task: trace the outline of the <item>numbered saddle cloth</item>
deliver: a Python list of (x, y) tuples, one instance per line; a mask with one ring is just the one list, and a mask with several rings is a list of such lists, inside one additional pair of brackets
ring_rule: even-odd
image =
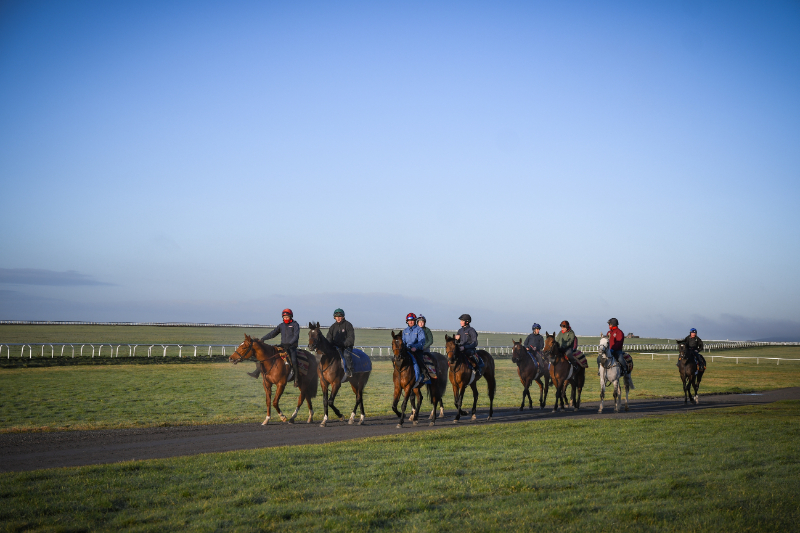
[(633, 366), (633, 359), (628, 353), (624, 352), (622, 353), (624, 360), (627, 365), (627, 369), (626, 373), (628, 373), (632, 372)]
[(580, 363), (583, 368), (588, 368), (588, 362), (587, 362), (585, 354), (584, 353), (580, 351), (576, 351), (573, 355), (578, 362)]
[(437, 377), (437, 370), (436, 361), (428, 354), (424, 354), (423, 357), (424, 364), (431, 378), (436, 379)]

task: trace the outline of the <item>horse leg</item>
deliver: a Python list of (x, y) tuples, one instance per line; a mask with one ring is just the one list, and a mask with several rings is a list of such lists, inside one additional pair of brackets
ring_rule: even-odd
[(414, 419), (415, 415), (417, 412), (417, 408), (416, 404), (417, 402), (416, 398), (416, 394), (412, 388), (412, 394), (410, 399), (411, 407), (411, 412), (409, 416), (408, 420), (411, 421)]
[(272, 385), (267, 383), (265, 376), (264, 379), (264, 386), (266, 394), (266, 404), (268, 413), (265, 419), (262, 423), (262, 426), (266, 426), (268, 423), (271, 416), (271, 393)]
[(303, 392), (301, 388), (298, 398), (297, 405), (294, 411), (287, 421), (290, 423), (294, 423), (294, 421), (305, 398), (305, 397)]
[(420, 388), (412, 389), (412, 409), (414, 406), (414, 402), (415, 398), (418, 407), (413, 410), (411, 417), (414, 425), (418, 425), (418, 421), (419, 411), (422, 405), (422, 394)]
[(462, 409), (463, 398), (466, 388), (465, 386), (460, 388), (456, 401), (456, 407), (457, 413), (453, 423), (457, 423), (459, 421), (462, 414), (466, 414)]
[(392, 406), (393, 411), (399, 418), (403, 415), (398, 411), (397, 406), (399, 402), (401, 391), (399, 380), (394, 384), (394, 394)]
[(528, 391), (528, 389), (523, 382), (522, 400), (521, 405), (519, 409), (519, 411), (523, 411), (525, 402), (526, 394)]
[(319, 427), (326, 427), (326, 425), (328, 418), (329, 400), (329, 396), (328, 383), (322, 380), (323, 398), (324, 415)]
[(331, 394), (329, 402), (330, 407), (333, 411), (336, 416), (340, 421), (344, 421), (343, 417), (341, 413), (335, 405), (335, 400), (336, 396), (340, 389), (342, 383), (333, 383), (331, 389)]
[[(543, 396), (540, 397), (540, 409), (544, 411), (546, 404), (546, 399), (549, 392), (549, 387), (551, 382), (546, 375), (544, 381), (544, 389)], [(540, 393), (541, 395), (541, 390)]]
[(311, 423), (313, 419), (313, 409), (310, 395), (309, 395), (305, 398), (308, 408), (309, 412), (309, 416), (307, 422), (307, 423)]
[(473, 404), (471, 412), (471, 419), (476, 420), (477, 418), (476, 413), (476, 409), (478, 398), (477, 382), (473, 382), (470, 387), (471, 387), (473, 394)]
[(399, 422), (396, 427), (399, 429), (402, 429), (405, 418), (405, 412), (407, 404), (409, 400), (409, 397), (411, 393), (410, 384), (404, 391), (404, 397), (401, 408), (401, 415), (399, 419)]
[(625, 380), (625, 406), (624, 408), (625, 412), (629, 412), (629, 406), (628, 401), (629, 389), (628, 382), (629, 381)]
[(286, 385), (285, 381), (277, 384), (276, 393), (275, 397), (273, 401), (273, 405), (275, 408), (282, 422), (287, 422), (287, 418), (281, 411), (279, 405), (279, 401), (281, 396), (284, 391)]
[(600, 384), (600, 403), (598, 411), (598, 413), (602, 413), (603, 411), (603, 405), (605, 393), (605, 376), (601, 369)]
[(619, 378), (613, 383), (614, 387), (614, 400), (615, 410), (614, 408), (615, 413), (619, 413), (621, 405), (621, 390), (619, 382)]

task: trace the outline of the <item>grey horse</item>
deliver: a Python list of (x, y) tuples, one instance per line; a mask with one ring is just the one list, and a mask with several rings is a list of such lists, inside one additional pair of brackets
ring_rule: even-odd
[(620, 379), (623, 379), (625, 386), (625, 411), (629, 411), (628, 402), (628, 397), (629, 389), (635, 389), (630, 374), (623, 375), (622, 369), (614, 357), (611, 357), (608, 352), (608, 339), (603, 337), (600, 341), (599, 354), (597, 358), (601, 392), (600, 393), (600, 402), (598, 413), (602, 413), (606, 387), (606, 383), (613, 383), (614, 391), (615, 413), (619, 413), (622, 402), (622, 396), (620, 383)]

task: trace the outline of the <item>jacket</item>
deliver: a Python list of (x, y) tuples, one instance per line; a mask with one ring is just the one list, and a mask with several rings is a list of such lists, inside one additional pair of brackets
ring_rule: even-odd
[(327, 340), (337, 347), (341, 348), (352, 349), (354, 345), (354, 328), (348, 320), (343, 320), (341, 323), (335, 322), (330, 327), (326, 336)]
[(459, 329), (457, 333), (460, 337), (457, 342), (464, 350), (473, 350), (477, 348), (478, 342), (478, 334), (476, 330), (472, 327), (468, 325)]
[(282, 322), (270, 332), (261, 338), (262, 341), (274, 338), (280, 333), (281, 337), (281, 344), (291, 346), (297, 348), (300, 334), (300, 326), (296, 321), (292, 320), (289, 324)]
[(563, 350), (575, 349), (577, 339), (573, 330), (569, 329), (566, 333), (562, 332), (559, 332), (556, 337), (556, 341)]
[(608, 333), (609, 341), (609, 349), (615, 351), (619, 351), (623, 349), (624, 339), (624, 334), (621, 329), (617, 327), (611, 326)]
[(689, 350), (702, 351), (703, 349), (703, 343), (699, 336), (692, 338), (690, 333), (683, 341), (686, 345)]
[(403, 342), (408, 349), (413, 349), (422, 350), (425, 344), (426, 338), (424, 330), (418, 326), (414, 325), (406, 328), (403, 330), (402, 337)]
[(434, 341), (432, 332), (431, 331), (427, 326), (425, 326), (422, 328), (425, 334), (425, 343), (423, 347), (423, 351), (428, 351), (432, 345)]
[(544, 346), (544, 338), (540, 334), (536, 334), (532, 333), (526, 338), (524, 342), (524, 346), (534, 352), (543, 350)]

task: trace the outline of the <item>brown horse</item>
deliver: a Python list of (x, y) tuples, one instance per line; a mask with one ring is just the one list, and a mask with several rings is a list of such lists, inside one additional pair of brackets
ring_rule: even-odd
[(568, 403), (576, 410), (580, 408), (581, 394), (585, 381), (585, 370), (581, 365), (574, 366), (567, 360), (565, 352), (555, 340), (555, 332), (551, 335), (546, 332), (546, 338), (543, 352), (549, 356), (550, 362), (550, 376), (556, 391), (556, 397), (553, 412), (558, 410), (559, 399), (561, 402), (561, 410), (565, 409), (566, 388), (567, 384), (572, 384), (572, 389), (571, 399)]
[(513, 344), (511, 361), (518, 365), (518, 375), (523, 386), (522, 402), (520, 407), (520, 411), (524, 410), (524, 405), (526, 397), (528, 398), (529, 406), (532, 410), (532, 399), (529, 390), (530, 385), (535, 381), (540, 388), (540, 394), (539, 401), (540, 409), (544, 409), (550, 384), (552, 383), (549, 373), (549, 364), (540, 353), (534, 354), (535, 360), (531, 357), (530, 353), (522, 343), (522, 339), (518, 342), (512, 340)]
[[(476, 409), (478, 397), (476, 382), (478, 380), (473, 381), (473, 371), (464, 353), (460, 351), (454, 337), (445, 336), (447, 357), (449, 369), (449, 378), (453, 389), (455, 406), (457, 411), (454, 423), (458, 422), (461, 416), (468, 414), (462, 410), (463, 399), (467, 386), (471, 387), (473, 392), (472, 420), (477, 420)], [(477, 350), (477, 355), (484, 361), (484, 369), (482, 377), (486, 380), (490, 402), (489, 414), (487, 420), (491, 420), (493, 413), (493, 401), (496, 388), (495, 369), (494, 359), (489, 353), (483, 350)]]
[[(420, 387), (414, 387), (416, 380), (413, 357), (402, 341), (402, 333), (395, 334), (392, 330), (393, 369), (394, 395), (392, 409), (399, 418), (398, 428), (402, 428), (405, 417), (405, 410), (410, 397), (412, 401), (412, 406), (415, 398), (420, 409), (414, 409), (410, 418), (414, 426), (418, 424), (418, 417), (422, 404), (422, 396)], [(435, 425), (437, 405), (441, 403), (440, 382), (444, 381), (444, 373), (437, 373), (437, 378), (431, 380), (431, 383), (427, 385), (428, 396), (430, 401), (433, 405), (429, 425)], [(399, 412), (397, 406), (401, 393), (405, 396)]]
[[(326, 427), (328, 418), (328, 407), (332, 409), (340, 421), (344, 421), (342, 414), (334, 405), (334, 401), (342, 383), (345, 374), (340, 355), (336, 348), (322, 333), (319, 322), (315, 324), (309, 322), (309, 338), (308, 347), (321, 356), (317, 370), (323, 392), (324, 414), (320, 427)], [(363, 390), (369, 378), (371, 371), (354, 373), (349, 381), (356, 398), (356, 402), (348, 422), (350, 425), (354, 422), (356, 411), (360, 407), (361, 413), (358, 425), (364, 424), (365, 414), (363, 402)]]
[[(275, 408), (283, 422), (293, 423), (304, 400), (307, 402), (309, 412), (308, 423), (312, 423), (313, 413), (311, 398), (316, 397), (318, 388), (317, 367), (316, 357), (304, 350), (298, 350), (298, 358), (305, 356), (308, 361), (308, 370), (305, 376), (301, 373), (298, 379), (299, 383), (299, 393), (297, 407), (289, 419), (279, 409), (279, 401), (285, 389), (291, 366), (285, 364), (281, 356), (283, 349), (264, 343), (258, 339), (245, 335), (245, 339), (230, 357), (229, 361), (235, 364), (243, 360), (255, 357), (261, 368), (262, 381), (266, 396), (266, 402), (268, 413), (262, 425), (267, 425), (271, 416), (271, 407)], [(272, 386), (277, 385), (275, 397), (271, 402)]]
[[(698, 369), (697, 361), (688, 350), (687, 346), (683, 340), (677, 340), (679, 351), (679, 359), (677, 364), (683, 384), (685, 403), (690, 401), (694, 404), (699, 403), (698, 391), (700, 383), (704, 374), (705, 368)], [(691, 393), (691, 388), (694, 388), (694, 397)]]

